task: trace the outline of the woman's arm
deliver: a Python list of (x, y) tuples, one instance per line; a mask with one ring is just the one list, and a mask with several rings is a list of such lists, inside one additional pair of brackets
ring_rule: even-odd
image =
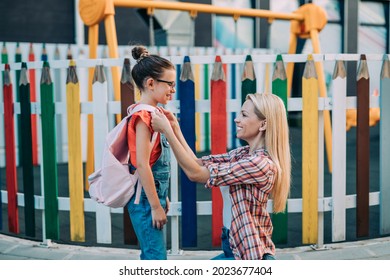
[(167, 218), (165, 212), (160, 203), (156, 190), (153, 176), (149, 162), (152, 147), (151, 146), (150, 141), (145, 141), (145, 139), (151, 139), (151, 134), (146, 124), (142, 121), (136, 121), (136, 154), (137, 170), (146, 195), (152, 210), (152, 216), (153, 226), (160, 229), (166, 224)]
[(213, 163), (208, 165), (208, 168), (211, 174), (210, 179), (207, 183), (211, 186), (236, 185), (251, 184), (261, 186), (265, 186), (271, 181), (273, 181), (277, 172), (275, 164), (267, 157), (260, 155), (252, 155), (254, 156), (244, 158), (228, 163)]
[(188, 153), (179, 140), (174, 132), (168, 119), (164, 114), (159, 112), (154, 112), (156, 113), (152, 113), (152, 125), (154, 130), (164, 133), (169, 142), (172, 149), (179, 164), (190, 180), (195, 182), (206, 183), (210, 176), (209, 170), (205, 167), (200, 165), (193, 153)]

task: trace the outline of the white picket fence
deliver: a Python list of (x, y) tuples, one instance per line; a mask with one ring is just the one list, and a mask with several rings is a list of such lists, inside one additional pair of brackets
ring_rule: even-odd
[[(320, 165), (318, 202), (319, 224), (318, 245), (323, 244), (323, 235), (324, 227), (323, 212), (332, 212), (332, 221), (333, 241), (340, 241), (345, 240), (346, 223), (346, 209), (356, 208), (356, 194), (346, 195), (346, 188), (345, 181), (346, 173), (345, 164), (346, 160), (345, 149), (346, 145), (345, 116), (345, 110), (356, 108), (356, 97), (346, 97), (346, 79), (330, 83), (328, 97), (319, 99), (319, 121), (320, 141), (319, 145)], [(93, 87), (94, 102), (81, 101), (81, 113), (84, 117), (88, 114), (94, 114), (95, 142), (95, 155), (102, 154), (104, 135), (111, 127), (113, 115), (120, 113), (120, 103), (112, 100), (112, 89), (110, 82)], [(324, 197), (324, 150), (323, 119), (322, 114), (323, 110), (333, 110), (333, 161), (332, 188), (333, 192), (331, 197)], [(122, 213), (123, 209), (112, 209), (98, 204), (87, 197), (84, 201), (84, 212), (96, 212), (97, 242), (102, 243), (111, 243), (111, 213)], [(178, 199), (178, 168), (172, 153), (171, 207), (169, 214), (171, 218), (171, 253), (176, 254), (180, 252), (179, 243), (179, 218), (181, 214), (181, 203)], [(102, 65), (109, 72), (109, 68), (113, 66), (122, 67), (124, 57), (117, 59), (75, 59), (78, 71), (80, 84), (80, 92), (87, 93), (88, 81), (87, 68)], [(388, 178), (390, 170), (381, 170), (381, 181), (380, 192), (370, 193), (370, 205), (379, 205), (383, 199), (389, 197), (390, 187)], [(370, 87), (379, 89), (380, 83), (379, 73), (382, 65), (383, 54), (366, 55), (372, 78)], [(321, 61), (325, 64), (334, 65), (336, 60), (351, 61), (359, 61), (360, 54), (319, 54), (313, 55), (314, 61)], [(262, 77), (258, 71), (267, 64), (271, 66), (271, 74), (276, 55), (256, 55), (252, 55), (257, 77)], [(190, 56), (192, 65), (214, 65), (215, 55), (196, 55)], [(228, 64), (236, 64), (242, 67), (246, 54), (240, 55), (221, 55), (222, 62)], [(290, 198), (288, 202), (288, 213), (302, 213), (302, 198)], [(49, 61), (52, 71), (59, 70), (64, 74), (69, 65), (69, 60), (54, 60)], [(197, 215), (211, 215), (211, 201), (197, 201)], [(385, 152), (385, 142), (389, 143), (389, 131), (381, 136), (381, 153), (386, 153), (381, 167), (389, 168), (388, 152)], [(283, 55), (284, 62), (306, 63), (307, 54), (300, 55)], [(288, 102), (289, 111), (302, 111), (302, 98), (290, 98)], [(196, 112), (210, 112), (210, 101), (201, 99), (196, 101)], [(237, 99), (228, 99), (227, 104), (227, 112), (239, 112), (241, 101)], [(70, 202), (69, 197), (59, 197), (59, 211), (70, 211)], [(56, 102), (56, 114), (62, 115), (66, 123), (66, 101)], [(390, 233), (389, 222), (382, 216), (380, 233)], [(27, 62), (28, 69), (36, 69), (38, 78), (42, 62)], [(370, 108), (380, 108), (380, 97), (371, 95)], [(43, 196), (35, 196), (35, 208), (44, 210), (44, 201)], [(166, 107), (175, 112), (179, 112), (179, 100), (174, 100)], [(185, 56), (166, 56), (175, 64), (182, 64)], [(39, 101), (32, 104), (32, 114), (40, 114)], [(4, 142), (0, 142), (1, 166), (4, 166)], [(1, 190), (1, 203), (7, 203), (7, 191)], [(0, 108), (0, 126), (2, 130), (4, 109), (2, 102)], [(10, 63), (11, 70), (17, 70), (21, 68), (21, 63)], [(18, 206), (24, 206), (23, 194), (18, 193)], [(381, 209), (381, 213), (389, 213), (390, 209), (387, 202)], [(388, 109), (381, 117), (386, 118), (387, 124), (390, 118)], [(15, 115), (20, 113), (20, 105), (15, 102)], [(260, 90), (264, 88), (265, 80), (259, 78)], [(97, 155), (94, 163), (98, 168), (100, 161)], [(65, 81), (61, 86), (61, 90), (65, 91)], [(4, 70), (4, 65), (0, 65), (0, 72)], [(131, 59), (131, 66), (136, 63)], [(383, 118), (381, 125), (386, 124)], [(83, 142), (87, 136), (83, 134)], [(336, 120), (341, 120), (338, 126)], [(271, 211), (271, 205), (267, 206)]]

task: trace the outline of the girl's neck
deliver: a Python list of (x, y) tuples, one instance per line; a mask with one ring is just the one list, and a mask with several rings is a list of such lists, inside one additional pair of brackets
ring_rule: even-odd
[(157, 106), (157, 102), (148, 97), (147, 94), (142, 94), (139, 103), (146, 104), (156, 107)]

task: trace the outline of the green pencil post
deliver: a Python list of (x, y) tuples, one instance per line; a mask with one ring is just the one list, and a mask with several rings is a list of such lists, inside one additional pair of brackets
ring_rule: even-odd
[(20, 117), (20, 133), (21, 131), (20, 140), (21, 138), (20, 147), (21, 161), (23, 181), (24, 199), (25, 206), (24, 210), (25, 216), (25, 226), (26, 236), (35, 237), (35, 214), (34, 191), (33, 161), (32, 154), (32, 137), (31, 114), (30, 84), (28, 80), (27, 71), (27, 64), (23, 61), (19, 86), (21, 112)]
[[(283, 61), (281, 54), (277, 55), (272, 81), (272, 93), (280, 97), (283, 101), (286, 108), (286, 113), (288, 113), (287, 104), (288, 106), (287, 89), (287, 77)], [(288, 222), (287, 205), (284, 213), (272, 214), (272, 220), (274, 228), (272, 238), (276, 244), (287, 244)]]
[(56, 153), (56, 140), (55, 117), (55, 105), (54, 100), (53, 85), (50, 74), (50, 67), (48, 62), (44, 62), (42, 72), (40, 88), (41, 92), (41, 115), (42, 137), (43, 161), (44, 194), (45, 209), (44, 209), (46, 233), (46, 239), (59, 239), (59, 234), (58, 202), (58, 187), (57, 176)]

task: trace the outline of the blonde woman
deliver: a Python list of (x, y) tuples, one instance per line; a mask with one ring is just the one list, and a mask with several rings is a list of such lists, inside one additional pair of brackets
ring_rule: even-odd
[(275, 259), (275, 246), (271, 239), (273, 228), (267, 208), (268, 199), (273, 198), (273, 212), (284, 212), (290, 188), (290, 180), (291, 162), (288, 127), (285, 108), (281, 99), (275, 95), (257, 93), (248, 95), (235, 122), (237, 127), (237, 138), (245, 140), (249, 145), (237, 148), (225, 154), (205, 156), (198, 160), (185, 141), (177, 121), (173, 114), (167, 111), (152, 113), (152, 126), (154, 130), (164, 133), (169, 142), (180, 165), (190, 180), (206, 184), (206, 188), (229, 186), (229, 196), (232, 204), (231, 213), (232, 218), (230, 228), (227, 232), (229, 243), (234, 259), (248, 259), (252, 260), (263, 259)]

